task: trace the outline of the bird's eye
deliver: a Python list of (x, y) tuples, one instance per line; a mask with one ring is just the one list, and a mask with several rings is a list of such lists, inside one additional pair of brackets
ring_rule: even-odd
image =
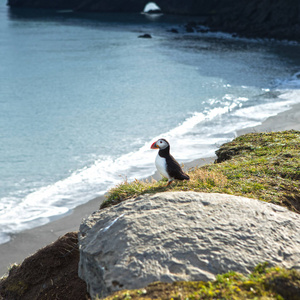
[(162, 144), (162, 141), (160, 141), (160, 144)]

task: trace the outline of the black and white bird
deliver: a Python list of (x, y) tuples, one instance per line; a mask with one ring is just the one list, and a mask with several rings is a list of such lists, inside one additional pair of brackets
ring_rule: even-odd
[(173, 180), (188, 180), (191, 178), (185, 173), (184, 173), (180, 165), (179, 164), (170, 153), (170, 145), (167, 140), (163, 139), (159, 139), (151, 145), (151, 149), (159, 149), (159, 151), (156, 158), (155, 163), (157, 169), (162, 176), (168, 179), (168, 182), (167, 186), (171, 184)]

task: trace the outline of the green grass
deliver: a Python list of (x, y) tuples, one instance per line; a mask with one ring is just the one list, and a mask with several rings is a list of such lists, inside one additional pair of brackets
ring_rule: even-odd
[(168, 191), (191, 191), (224, 193), (258, 199), (264, 201), (284, 206), (293, 211), (300, 213), (300, 131), (290, 131), (268, 133), (252, 133), (241, 136), (228, 143), (222, 145), (216, 153), (218, 157), (216, 163), (189, 170), (190, 181), (175, 182), (167, 188), (165, 180), (157, 181), (142, 181), (136, 180), (130, 183), (126, 181), (113, 188), (108, 192), (106, 200), (99, 208), (103, 208), (117, 204), (129, 198), (148, 193), (154, 193)]
[(229, 299), (233, 300), (254, 299), (268, 300), (272, 299), (283, 300), (283, 299), (296, 300), (300, 300), (300, 273), (295, 270), (288, 270), (277, 267), (273, 267), (269, 268), (267, 262), (257, 266), (252, 273), (246, 276), (232, 271), (221, 275), (217, 275), (216, 280), (208, 282), (185, 282), (163, 283), (159, 282), (153, 283), (142, 289), (136, 290), (125, 290), (117, 292), (105, 299), (107, 300), (133, 300), (138, 299), (142, 300), (151, 299), (193, 300), (196, 299)]

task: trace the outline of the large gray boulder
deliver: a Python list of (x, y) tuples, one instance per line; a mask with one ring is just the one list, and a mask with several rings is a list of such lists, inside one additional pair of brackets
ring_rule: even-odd
[(295, 267), (300, 269), (300, 216), (284, 208), (252, 199), (228, 195), (190, 192), (168, 192), (152, 195), (146, 195), (133, 199), (128, 200), (116, 206), (95, 212), (81, 224), (79, 235), (80, 258), (79, 267), (79, 276), (86, 281), (91, 296), (104, 296), (121, 289), (141, 288), (154, 281), (172, 282), (182, 280), (201, 280), (205, 281), (214, 279), (216, 274), (222, 273), (230, 270), (246, 273), (251, 271), (255, 265), (266, 261), (273, 265), (279, 265), (288, 268)]

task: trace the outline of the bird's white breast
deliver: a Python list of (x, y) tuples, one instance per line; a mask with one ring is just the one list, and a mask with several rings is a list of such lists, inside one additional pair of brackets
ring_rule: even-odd
[(169, 174), (168, 176), (167, 170), (166, 159), (162, 157), (159, 156), (159, 153), (156, 157), (155, 164), (157, 169), (162, 176), (166, 178), (170, 179)]

